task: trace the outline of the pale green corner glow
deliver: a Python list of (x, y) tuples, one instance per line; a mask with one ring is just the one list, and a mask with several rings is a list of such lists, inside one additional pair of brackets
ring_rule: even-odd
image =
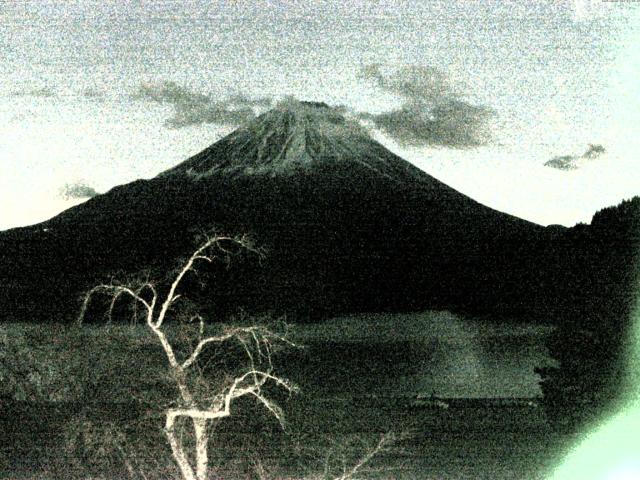
[(634, 325), (628, 344), (626, 397), (618, 413), (590, 432), (586, 437), (567, 457), (548, 480), (640, 480), (640, 299), (638, 297), (634, 311)]
[(615, 416), (602, 427), (589, 435), (576, 449), (571, 452), (564, 462), (551, 476), (549, 480), (613, 480), (640, 479), (640, 404), (635, 402), (622, 409), (622, 412)]
[[(626, 396), (616, 414), (606, 419), (584, 438), (582, 442), (575, 447), (550, 478), (550, 480), (632, 480), (640, 479), (640, 295), (638, 295), (634, 312), (634, 324), (627, 346), (627, 363)], [(612, 122), (610, 136), (628, 135), (628, 130), (637, 127), (638, 123), (637, 111), (630, 107), (633, 95), (637, 95), (636, 89), (628, 90), (629, 74), (631, 69), (636, 69), (638, 64), (632, 60), (640, 57), (640, 50), (637, 46), (637, 41), (632, 41), (627, 45), (635, 45), (621, 55), (611, 73), (611, 90), (612, 106), (619, 114), (619, 122)], [(635, 12), (634, 18), (629, 23), (635, 27), (640, 20), (639, 12)], [(634, 35), (637, 39), (637, 28), (631, 28), (629, 35)], [(640, 283), (636, 282), (638, 292), (640, 292)]]

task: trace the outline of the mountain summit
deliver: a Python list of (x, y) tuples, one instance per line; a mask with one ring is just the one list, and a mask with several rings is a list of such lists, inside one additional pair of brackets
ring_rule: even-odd
[(362, 175), (384, 176), (399, 182), (425, 180), (424, 173), (390, 152), (372, 139), (367, 131), (357, 122), (346, 117), (343, 109), (331, 107), (324, 103), (300, 101), (290, 99), (283, 102), (200, 153), (177, 166), (165, 172), (161, 176), (183, 174), (197, 178), (215, 175), (253, 175), (282, 176), (298, 174), (308, 174), (317, 169), (332, 169), (334, 174), (341, 170), (346, 173), (349, 168), (357, 165)]

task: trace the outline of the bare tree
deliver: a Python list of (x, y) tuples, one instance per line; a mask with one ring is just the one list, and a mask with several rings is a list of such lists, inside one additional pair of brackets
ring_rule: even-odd
[[(319, 476), (312, 476), (309, 480), (353, 480), (364, 479), (389, 473), (394, 469), (390, 466), (371, 467), (375, 460), (387, 456), (406, 455), (406, 451), (398, 445), (411, 438), (413, 434), (409, 430), (400, 433), (391, 431), (380, 435), (375, 443), (367, 445), (354, 445), (345, 440), (342, 444), (337, 444), (335, 448), (325, 450), (322, 472)], [(353, 451), (360, 452), (355, 458), (351, 456)]]
[[(187, 319), (198, 327), (197, 337), (186, 353), (178, 351), (172, 343), (167, 331), (167, 319), (171, 316), (176, 317), (179, 313), (177, 303), (181, 296), (180, 289), (186, 276), (195, 270), (198, 263), (212, 263), (218, 260), (229, 260), (233, 253), (231, 248), (238, 248), (261, 254), (246, 236), (235, 237), (218, 235), (208, 237), (177, 270), (170, 285), (164, 288), (149, 279), (128, 285), (111, 283), (96, 285), (85, 295), (78, 321), (83, 322), (92, 297), (99, 292), (111, 297), (108, 314), (110, 319), (119, 298), (128, 297), (134, 304), (134, 315), (142, 315), (149, 331), (153, 334), (164, 351), (171, 375), (179, 394), (177, 405), (166, 408), (164, 430), (174, 458), (184, 480), (206, 480), (209, 468), (208, 448), (210, 438), (209, 423), (230, 416), (234, 402), (241, 397), (254, 397), (283, 425), (283, 411), (264, 393), (265, 384), (274, 384), (290, 392), (296, 387), (273, 373), (272, 350), (278, 344), (294, 345), (286, 338), (286, 334), (276, 334), (264, 326), (228, 327), (216, 335), (208, 335), (204, 318), (196, 312)], [(247, 362), (244, 370), (225, 380), (215, 393), (202, 388), (202, 379), (196, 366), (207, 348), (223, 345), (228, 342), (238, 342), (242, 348)], [(189, 455), (176, 429), (179, 418), (191, 421), (195, 438), (195, 451)]]
[[(290, 447), (297, 453), (298, 461), (302, 462), (300, 476), (295, 478), (301, 478), (305, 480), (362, 480), (372, 478), (390, 478), (391, 472), (401, 470), (405, 467), (401, 457), (405, 457), (409, 454), (401, 444), (413, 438), (414, 434), (410, 429), (402, 432), (389, 432), (383, 433), (372, 439), (359, 434), (351, 437), (336, 438), (335, 435), (321, 436), (314, 434), (314, 439), (306, 436), (300, 439)], [(284, 475), (270, 472), (259, 457), (253, 461), (256, 476), (261, 480), (267, 480), (275, 478), (292, 478)], [(394, 465), (384, 464), (385, 460), (392, 460)], [(323, 440), (329, 442), (328, 446)]]
[(390, 432), (380, 436), (378, 442), (370, 449), (363, 454), (363, 456), (350, 466), (348, 467), (344, 464), (340, 473), (334, 477), (334, 480), (352, 480), (360, 477), (358, 476), (366, 473), (366, 469), (374, 458), (389, 452), (392, 445), (401, 439), (398, 435), (392, 432)]

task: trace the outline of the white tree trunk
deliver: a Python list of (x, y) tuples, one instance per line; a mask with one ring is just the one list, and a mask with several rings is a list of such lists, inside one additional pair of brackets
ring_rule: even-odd
[(176, 434), (175, 427), (175, 423), (176, 417), (169, 413), (168, 412), (166, 419), (165, 431), (171, 448), (174, 459), (177, 463), (184, 480), (199, 480), (196, 476), (192, 467), (190, 464), (179, 439)]
[(192, 418), (196, 440), (196, 476), (197, 480), (207, 480), (208, 472), (208, 444), (207, 419)]
[[(218, 415), (225, 416), (224, 412), (218, 413), (195, 409), (191, 410), (183, 411), (172, 410), (167, 412), (165, 430), (172, 452), (174, 458), (179, 467), (184, 480), (207, 480), (208, 476), (208, 445), (209, 439), (208, 424), (209, 419), (212, 415), (215, 419)], [(176, 420), (181, 417), (191, 419), (194, 429), (196, 445), (195, 446), (195, 471), (178, 437), (175, 427)]]

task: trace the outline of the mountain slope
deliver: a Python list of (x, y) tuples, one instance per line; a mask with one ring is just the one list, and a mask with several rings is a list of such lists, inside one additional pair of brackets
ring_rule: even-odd
[(291, 175), (311, 172), (320, 167), (359, 166), (373, 176), (383, 176), (398, 182), (415, 181), (426, 181), (428, 177), (407, 162), (396, 157), (370, 137), (358, 123), (347, 120), (339, 111), (321, 103), (288, 101), (267, 112), (254, 121), (240, 128), (194, 157), (165, 172), (161, 176), (184, 174), (196, 177), (222, 173), (226, 175), (240, 174), (253, 175)]
[(6, 287), (0, 293), (1, 316), (8, 318), (42, 321), (74, 317), (79, 294), (97, 281), (132, 274), (143, 269), (165, 272), (192, 248), (194, 235), (211, 228), (230, 233), (250, 233), (269, 253), (261, 265), (249, 259), (235, 261), (233, 268), (211, 271), (213, 288), (196, 292), (200, 303), (210, 303), (217, 313), (234, 310), (239, 304), (249, 309), (291, 313), (294, 319), (342, 312), (444, 308), (482, 312), (529, 312), (541, 306), (554, 281), (540, 265), (545, 249), (563, 235), (563, 229), (548, 229), (485, 207), (426, 174), (378, 144), (339, 111), (322, 104), (289, 101), (268, 112), (188, 160), (150, 180), (140, 180), (116, 188), (39, 225), (0, 233), (0, 280)]

